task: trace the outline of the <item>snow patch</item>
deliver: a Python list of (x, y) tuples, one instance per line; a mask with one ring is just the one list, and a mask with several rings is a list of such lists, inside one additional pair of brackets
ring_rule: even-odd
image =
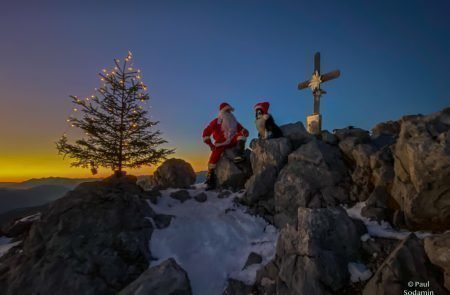
[(362, 235), (360, 238), (361, 241), (364, 242), (365, 242), (370, 239), (370, 235), (366, 233), (367, 234)]
[(23, 222), (27, 222), (36, 221), (40, 220), (41, 216), (41, 212), (38, 212), (38, 213), (24, 217), (16, 221), (15, 224), (18, 223)]
[(12, 242), (11, 243), (12, 239), (7, 237), (1, 236), (0, 239), (0, 257), (7, 253), (9, 249), (10, 249), (22, 242), (20, 241)]
[[(235, 204), (232, 200), (242, 194), (232, 194), (227, 198), (219, 199), (216, 192), (205, 192), (208, 196), (208, 200), (202, 204), (191, 198), (183, 203), (168, 196), (175, 190), (170, 190), (163, 191), (157, 205), (149, 204), (156, 213), (175, 215), (169, 227), (159, 230), (155, 228), (150, 243), (150, 248), (153, 256), (157, 258), (151, 265), (157, 265), (172, 256), (188, 274), (194, 294), (221, 294), (225, 288), (227, 279), (232, 278), (240, 280), (248, 284), (252, 284), (256, 276), (256, 271), (271, 260), (275, 254), (275, 248), (278, 235), (278, 230), (263, 219), (246, 213), (245, 207)], [(251, 251), (257, 253), (263, 257), (262, 263), (248, 266), (245, 270), (243, 268)], [(193, 196), (205, 191), (201, 189), (192, 189), (188, 192)]]
[[(362, 216), (361, 212), (362, 208), (366, 206), (365, 202), (360, 202), (349, 208), (344, 207), (349, 217), (363, 221), (367, 228), (369, 236), (375, 237), (395, 239), (401, 240), (406, 238), (412, 232), (407, 230), (401, 229), (397, 230), (393, 228), (388, 222), (384, 221), (378, 222)], [(421, 231), (413, 232), (416, 236), (422, 239), (433, 234), (431, 232)]]
[(364, 281), (368, 280), (372, 275), (372, 272), (363, 264), (354, 262), (350, 262), (349, 264), (348, 262), (348, 270), (350, 274), (350, 278), (351, 282), (355, 282)]

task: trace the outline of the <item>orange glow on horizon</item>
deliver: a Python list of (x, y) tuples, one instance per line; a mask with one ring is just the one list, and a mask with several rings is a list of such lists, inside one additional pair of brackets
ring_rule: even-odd
[[(103, 178), (113, 174), (110, 169), (100, 168), (97, 175), (92, 175), (89, 169), (70, 167), (70, 160), (63, 160), (59, 155), (51, 155), (39, 154), (37, 155), (10, 155), (1, 159), (0, 166), (0, 182), (19, 182), (34, 178), (58, 177), (73, 178)], [(206, 161), (205, 156), (193, 155), (188, 155), (174, 154), (168, 158), (180, 158), (190, 163), (193, 167), (195, 171), (201, 171), (206, 169)], [(157, 167), (143, 167), (139, 169), (126, 169), (128, 175), (129, 174), (138, 176), (143, 175), (151, 175)]]

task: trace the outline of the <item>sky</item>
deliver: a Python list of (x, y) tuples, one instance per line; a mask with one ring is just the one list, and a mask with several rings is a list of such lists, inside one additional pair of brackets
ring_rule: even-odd
[[(0, 13), (0, 181), (19, 181), (34, 177), (60, 176), (65, 177), (90, 177), (90, 170), (70, 167), (70, 162), (57, 155), (54, 142), (67, 130), (66, 118), (72, 113), (69, 95), (90, 96), (99, 84), (98, 74), (102, 68), (112, 68), (114, 58), (123, 58), (130, 49), (133, 53), (135, 67), (141, 68), (143, 80), (149, 87), (152, 118), (160, 121), (158, 127), (170, 143), (166, 147), (176, 148), (175, 156), (191, 162), (196, 170), (205, 170), (209, 149), (202, 142), (201, 133), (206, 124), (217, 115), (218, 105), (225, 100), (235, 107), (237, 117), (255, 138), (253, 105), (260, 101), (270, 101), (270, 110), (278, 124), (302, 121), (312, 112), (313, 100), (309, 90), (297, 91), (297, 83), (309, 78), (312, 72), (314, 52), (321, 51), (323, 72), (341, 69), (341, 78), (322, 84), (327, 93), (322, 99), (323, 128), (330, 130), (351, 125), (369, 129), (379, 122), (396, 119), (406, 114), (432, 113), (450, 105), (449, 87), (450, 51), (450, 2), (446, 0), (424, 1), (266, 1), (262, 0), (186, 1), (19, 1), (3, 1)], [(145, 167), (132, 174), (150, 174), (155, 167)], [(100, 175), (107, 175), (111, 171), (101, 170)]]

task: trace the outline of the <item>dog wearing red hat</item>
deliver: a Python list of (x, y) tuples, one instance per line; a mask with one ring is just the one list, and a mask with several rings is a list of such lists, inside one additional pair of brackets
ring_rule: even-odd
[(269, 112), (270, 102), (261, 102), (254, 105), (255, 117), (256, 117), (255, 122), (256, 127), (258, 131), (258, 137), (261, 139), (268, 139), (281, 137), (283, 136), (282, 131), (276, 123), (272, 116)]
[[(249, 134), (249, 132), (238, 122), (233, 113), (234, 109), (229, 104), (224, 102), (219, 107), (219, 113), (217, 118), (213, 119), (203, 131), (203, 141), (211, 148), (211, 154), (208, 163), (208, 173), (206, 182), (208, 191), (216, 187), (216, 180), (215, 173), (216, 163), (219, 161), (220, 157), (226, 149), (237, 146), (237, 154), (234, 160), (236, 163), (244, 161), (245, 142)], [(214, 143), (211, 139), (211, 136), (214, 140)]]

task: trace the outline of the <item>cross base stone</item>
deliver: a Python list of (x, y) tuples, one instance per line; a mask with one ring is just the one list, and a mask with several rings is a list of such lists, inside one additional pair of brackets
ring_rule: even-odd
[(322, 118), (321, 114), (314, 114), (307, 117), (307, 131), (311, 134), (316, 135), (321, 133)]

